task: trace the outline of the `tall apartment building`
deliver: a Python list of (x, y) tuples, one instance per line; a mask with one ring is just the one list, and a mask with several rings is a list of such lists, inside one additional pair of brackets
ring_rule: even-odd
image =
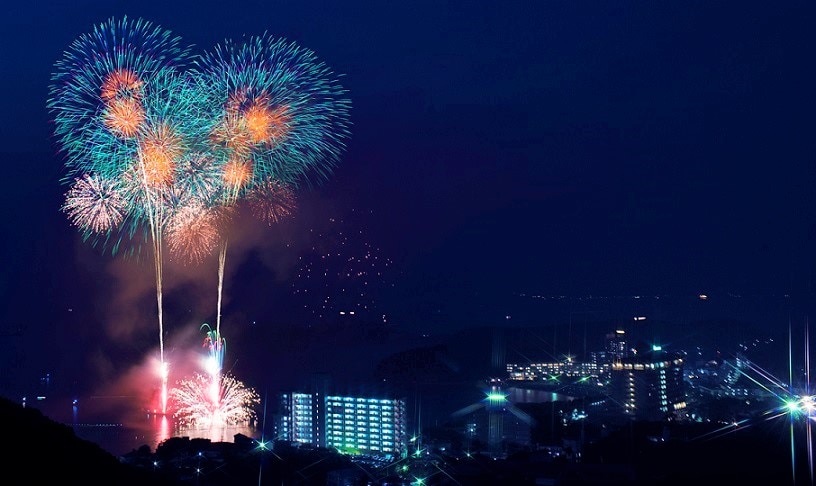
[(398, 399), (385, 399), (342, 396), (329, 396), (326, 400), (326, 444), (344, 452), (365, 454), (401, 456), (407, 449), (407, 430), (405, 401)]
[(276, 435), (278, 439), (335, 448), (342, 452), (353, 454), (378, 455), (402, 457), (407, 452), (407, 418), (404, 399), (377, 398), (333, 395), (323, 395), (317, 393), (285, 393), (281, 395)]
[(314, 405), (313, 394), (309, 393), (285, 393), (280, 396), (280, 410), (276, 436), (282, 439), (305, 444), (313, 444), (317, 446), (325, 446), (325, 438), (317, 431), (315, 426), (319, 421)]

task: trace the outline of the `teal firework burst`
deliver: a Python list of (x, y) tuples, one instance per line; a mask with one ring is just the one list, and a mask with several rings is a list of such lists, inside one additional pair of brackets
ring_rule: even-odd
[(54, 116), (54, 134), (67, 159), (66, 164), (70, 173), (68, 179), (86, 173), (96, 173), (106, 177), (115, 177), (133, 149), (132, 141), (149, 117), (148, 106), (166, 103), (161, 94), (170, 75), (182, 68), (189, 55), (189, 48), (182, 46), (180, 39), (169, 32), (143, 20), (132, 21), (125, 17), (120, 20), (111, 19), (94, 27), (92, 31), (77, 38), (56, 64), (49, 90), (48, 108)]
[(254, 186), (270, 179), (294, 185), (326, 179), (336, 166), (349, 134), (351, 102), (335, 74), (309, 50), (282, 39), (277, 39), (264, 34), (239, 43), (228, 40), (193, 61), (192, 71), (199, 84), (210, 91), (218, 113), (210, 137), (210, 142), (217, 157), (224, 162), (227, 185), (233, 187), (236, 196), (244, 194)]
[(213, 329), (205, 322), (200, 328), (201, 330), (205, 330), (205, 338), (203, 346), (207, 348), (208, 352), (209, 365), (213, 368), (211, 371), (217, 370), (219, 373), (223, 368), (223, 361), (226, 348), (226, 341), (223, 337), (217, 330)]

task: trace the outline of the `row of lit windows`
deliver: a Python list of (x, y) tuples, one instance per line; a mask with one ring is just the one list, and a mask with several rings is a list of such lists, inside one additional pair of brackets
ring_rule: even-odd
[(371, 413), (377, 413), (378, 411), (387, 412), (391, 412), (394, 408), (390, 406), (366, 405), (358, 405), (357, 407), (351, 406), (344, 406), (336, 404), (329, 404), (327, 407), (327, 411), (332, 412), (339, 412), (343, 411), (346, 413), (358, 413), (362, 412), (363, 414), (367, 410)]
[(597, 368), (597, 364), (592, 362), (558, 362), (554, 363), (532, 363), (528, 365), (508, 364), (506, 366), (507, 371), (510, 372), (523, 370), (528, 371), (535, 369), (536, 370), (550, 370), (561, 369), (566, 367), (573, 368), (578, 368), (593, 369)]
[(384, 441), (394, 441), (394, 434), (383, 434), (382, 437), (377, 434), (370, 434), (363, 432), (358, 433), (350, 432), (340, 433), (330, 432), (330, 438), (342, 438), (357, 437), (366, 440), (378, 441), (381, 439)]
[(343, 425), (347, 426), (360, 425), (381, 426), (386, 427), (390, 426), (395, 421), (389, 417), (383, 417), (379, 421), (375, 418), (367, 419), (363, 417), (356, 419), (348, 417), (346, 418), (332, 418), (327, 422), (332, 425)]
[(669, 362), (649, 363), (627, 363), (615, 362), (612, 366), (612, 370), (633, 370), (658, 369), (669, 365)]
[(383, 399), (374, 399), (360, 398), (348, 397), (330, 396), (326, 398), (328, 402), (362, 402), (372, 404), (391, 404), (395, 402), (395, 400)]
[(371, 429), (373, 430), (382, 428), (384, 429), (388, 429), (392, 428), (392, 424), (381, 424), (374, 422), (367, 423), (363, 422), (358, 422), (355, 427), (355, 423), (349, 423), (344, 425), (342, 422), (333, 422), (327, 425), (335, 430), (353, 430), (362, 428)]
[[(381, 448), (377, 446), (373, 445), (366, 448), (361, 446), (361, 449), (366, 449), (372, 451), (381, 451), (386, 453), (394, 451), (392, 447), (385, 447)], [(358, 448), (354, 444), (346, 443), (344, 447), (351, 448)], [(330, 444), (336, 447), (343, 447), (343, 443), (339, 443), (337, 444)]]
[(340, 417), (347, 416), (352, 417), (357, 416), (359, 417), (370, 416), (374, 417), (382, 415), (384, 417), (388, 417), (394, 415), (400, 415), (392, 412), (386, 411), (379, 412), (375, 410), (369, 411), (371, 412), (359, 411), (355, 412), (354, 410), (330, 409), (327, 414), (327, 416), (334, 417)]
[(335, 430), (388, 430), (394, 427), (390, 424), (358, 424), (355, 428), (355, 425), (349, 425), (341, 426), (341, 424), (332, 424), (331, 427)]
[(343, 443), (350, 444), (355, 444), (362, 447), (365, 447), (369, 445), (373, 446), (377, 446), (381, 445), (386, 446), (393, 446), (394, 444), (393, 438), (388, 438), (388, 440), (369, 439), (363, 438), (358, 438), (355, 440), (354, 436), (347, 436), (333, 436), (328, 439), (329, 444)]
[(380, 420), (376, 417), (369, 417), (371, 418), (363, 417), (332, 417), (328, 423), (335, 424), (355, 425), (354, 424), (360, 425), (384, 423), (388, 423), (393, 422), (393, 419), (389, 417), (384, 417)]
[(347, 414), (333, 413), (331, 414), (327, 414), (327, 419), (336, 422), (340, 422), (345, 421), (349, 422), (360, 421), (392, 421), (400, 416), (395, 416), (392, 414)]
[(562, 374), (566, 376), (574, 376), (597, 375), (599, 367), (594, 363), (549, 363), (545, 364), (534, 364), (527, 366), (523, 366), (511, 364), (507, 364), (507, 371), (512, 379), (534, 380), (540, 378), (545, 379), (554, 374)]
[(393, 427), (389, 424), (385, 424), (381, 426), (371, 425), (373, 426), (360, 425), (356, 427), (352, 425), (348, 425), (344, 427), (338, 424), (331, 425), (331, 430), (342, 430), (351, 431), (358, 430), (356, 431), (375, 430), (379, 430), (388, 431)]
[(363, 434), (371, 438), (379, 439), (380, 437), (385, 438), (393, 438), (395, 434), (394, 431), (363, 430), (358, 430), (355, 435), (355, 431), (344, 431), (329, 430), (328, 433), (329, 436), (351, 436)]

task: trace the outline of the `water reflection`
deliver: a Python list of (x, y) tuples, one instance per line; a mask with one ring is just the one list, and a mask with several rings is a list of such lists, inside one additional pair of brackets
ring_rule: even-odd
[(208, 439), (214, 442), (234, 442), (235, 434), (240, 434), (254, 438), (260, 437), (260, 432), (253, 425), (204, 428), (182, 428), (177, 425), (171, 416), (140, 410), (129, 397), (92, 397), (82, 400), (51, 399), (37, 404), (37, 408), (48, 418), (72, 427), (77, 437), (94, 442), (112, 454), (120, 456), (146, 445), (154, 452), (159, 444), (172, 437), (183, 437)]
[(509, 387), (503, 390), (506, 395), (507, 400), (513, 403), (539, 403), (561, 401), (573, 401), (575, 397), (543, 389), (513, 387)]
[(175, 423), (172, 418), (161, 414), (149, 414), (141, 420), (129, 421), (122, 424), (120, 436), (101, 440), (100, 445), (115, 455), (122, 455), (146, 444), (154, 452), (159, 444), (172, 437), (187, 437), (193, 439), (208, 439), (213, 442), (234, 442), (235, 434), (240, 434), (254, 438), (259, 437), (259, 432), (252, 426), (232, 426), (201, 428), (182, 428)]

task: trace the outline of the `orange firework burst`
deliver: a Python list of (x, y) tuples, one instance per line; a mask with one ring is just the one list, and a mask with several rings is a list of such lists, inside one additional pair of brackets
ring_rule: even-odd
[(273, 107), (272, 100), (264, 92), (257, 96), (252, 96), (248, 89), (238, 89), (231, 94), (225, 106), (227, 117), (234, 117), (241, 128), (249, 135), (249, 142), (256, 144), (265, 143), (273, 145), (280, 143), (288, 133), (290, 118), (288, 106)]
[(172, 128), (165, 124), (161, 123), (149, 130), (139, 142), (138, 150), (139, 160), (144, 173), (145, 180), (147, 185), (153, 187), (163, 186), (172, 183), (176, 162), (183, 152), (182, 139)]
[(208, 208), (199, 202), (194, 202), (178, 209), (169, 221), (166, 234), (169, 247), (172, 253), (183, 258), (192, 263), (198, 263), (211, 254), (219, 240), (218, 225), (220, 219), (217, 210), (213, 208)]
[(249, 183), (252, 177), (253, 168), (251, 160), (243, 160), (234, 158), (227, 161), (223, 170), (223, 180), (229, 194), (237, 197), (237, 193)]
[(108, 74), (102, 84), (100, 96), (104, 101), (111, 101), (115, 99), (133, 99), (140, 100), (143, 95), (143, 88), (144, 82), (132, 71), (125, 69), (118, 69)]
[(145, 118), (145, 111), (140, 101), (136, 99), (128, 98), (112, 100), (106, 104), (103, 115), (103, 122), (113, 133), (122, 138), (130, 138), (136, 135), (137, 131)]
[(100, 96), (105, 102), (103, 117), (104, 124), (115, 134), (120, 137), (127, 138), (135, 136), (138, 129), (145, 117), (145, 111), (142, 104), (144, 82), (132, 71), (125, 69), (119, 69), (108, 74), (102, 84)]
[(247, 198), (247, 202), (250, 208), (255, 215), (269, 224), (275, 223), (291, 215), (296, 208), (294, 192), (288, 185), (276, 180), (268, 180), (254, 187)]
[(290, 118), (286, 107), (271, 108), (265, 105), (259, 104), (254, 104), (244, 113), (244, 119), (252, 141), (255, 143), (266, 143), (274, 145), (280, 143), (288, 133), (288, 125)]

